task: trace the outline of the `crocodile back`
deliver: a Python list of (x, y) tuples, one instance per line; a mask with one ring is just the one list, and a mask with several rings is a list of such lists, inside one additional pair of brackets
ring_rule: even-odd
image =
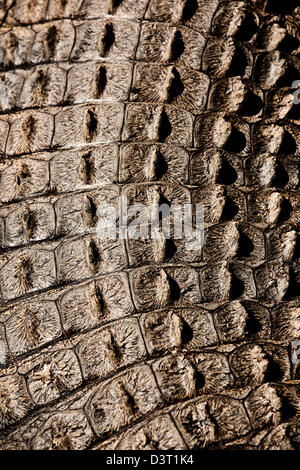
[[(300, 323), (299, 289), (300, 285), (299, 103), (300, 67), (299, 7), (297, 0), (81, 0), (8, 0), (2, 3), (0, 37), (0, 449), (230, 449), (300, 449), (299, 433)], [(129, 223), (148, 234), (153, 207), (190, 208), (192, 228), (198, 225), (196, 207), (201, 207), (203, 243), (191, 245), (171, 229), (170, 237), (159, 222), (154, 236), (123, 236), (120, 206), (124, 202), (144, 208), (143, 214), (131, 213)], [(104, 207), (116, 216), (117, 236), (103, 236)]]

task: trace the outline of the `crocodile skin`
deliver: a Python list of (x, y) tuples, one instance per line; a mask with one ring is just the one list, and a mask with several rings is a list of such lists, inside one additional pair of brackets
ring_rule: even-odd
[[(295, 83), (300, 77), (300, 9), (296, 0), (259, 0), (239, 1), (193, 0), (10, 0), (1, 3), (0, 54), (0, 389), (0, 449), (300, 449), (300, 369), (294, 347), (300, 337), (300, 278), (299, 109)], [(204, 249), (188, 251), (181, 240), (100, 239), (97, 235), (98, 208), (105, 202), (117, 208), (119, 196), (150, 206), (155, 202), (203, 204), (205, 227)]]

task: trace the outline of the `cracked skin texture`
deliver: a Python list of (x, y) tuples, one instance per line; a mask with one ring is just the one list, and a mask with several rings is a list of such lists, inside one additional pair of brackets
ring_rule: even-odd
[[(0, 72), (0, 177), (0, 449), (300, 449), (300, 368), (292, 360), (293, 342), (300, 337), (300, 279), (299, 108), (294, 101), (292, 83), (299, 78), (300, 43), (299, 30), (300, 9), (296, 1), (136, 0), (18, 0), (1, 4)], [(97, 209), (102, 203), (117, 204), (120, 195), (149, 206), (156, 202), (205, 204), (205, 244), (201, 251), (187, 251), (181, 240), (99, 240), (96, 235)]]

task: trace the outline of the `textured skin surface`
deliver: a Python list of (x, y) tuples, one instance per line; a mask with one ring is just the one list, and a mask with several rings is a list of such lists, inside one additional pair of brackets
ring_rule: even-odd
[[(197, 449), (201, 448), (300, 449), (300, 368), (291, 361), (292, 342), (300, 337), (300, 281), (299, 106), (293, 103), (291, 83), (299, 78), (299, 8), (296, 1), (259, 0), (237, 1), (195, 0), (16, 0), (1, 3), (0, 56), (0, 205), (0, 449)], [(130, 201), (150, 204), (161, 199), (170, 203), (203, 202), (205, 206), (205, 243), (202, 252), (188, 252), (181, 242), (98, 240), (96, 208), (103, 203), (116, 204), (121, 193)]]

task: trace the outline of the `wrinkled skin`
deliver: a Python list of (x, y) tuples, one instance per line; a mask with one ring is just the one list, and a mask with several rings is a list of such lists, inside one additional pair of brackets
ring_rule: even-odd
[[(300, 279), (299, 110), (297, 86), (300, 75), (299, 8), (296, 1), (258, 0), (239, 1), (195, 0), (19, 0), (6, 1), (1, 8), (0, 65), (0, 179), (0, 449), (296, 449), (300, 448), (298, 415), (300, 411), (298, 342), (300, 338)], [(191, 250), (179, 239), (167, 240), (162, 231), (156, 240), (101, 239), (97, 231), (101, 204), (116, 206), (122, 194), (131, 204), (144, 203), (150, 213), (154, 203), (180, 204), (203, 203), (205, 236), (202, 249)]]

